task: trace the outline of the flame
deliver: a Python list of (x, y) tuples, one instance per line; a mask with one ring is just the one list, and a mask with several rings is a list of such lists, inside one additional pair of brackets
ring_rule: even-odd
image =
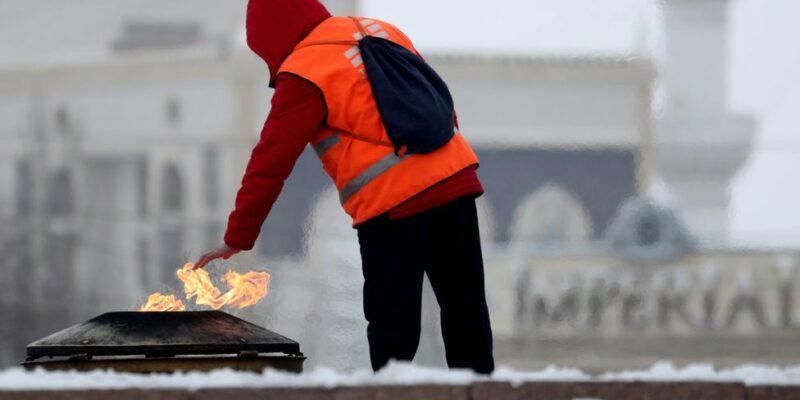
[(138, 311), (147, 312), (156, 312), (179, 311), (185, 311), (185, 307), (184, 303), (173, 295), (165, 295), (157, 292), (150, 295), (145, 305), (141, 306)]
[(221, 291), (213, 284), (207, 271), (201, 269), (193, 270), (194, 266), (192, 263), (187, 263), (182, 269), (177, 270), (177, 276), (183, 283), (186, 299), (190, 300), (195, 297), (195, 304), (200, 305), (207, 305), (214, 309), (219, 309), (224, 303), (217, 300), (221, 295)]
[(250, 271), (242, 275), (232, 271), (230, 271), (221, 277), (222, 281), (227, 284), (229, 291), (223, 297), (227, 304), (240, 309), (254, 305), (267, 294), (270, 278), (270, 274), (263, 272)]
[[(214, 285), (208, 272), (203, 269), (193, 270), (194, 264), (188, 263), (176, 272), (178, 278), (183, 283), (185, 296), (188, 301), (194, 299), (194, 304), (207, 306), (217, 311), (224, 306), (235, 307), (241, 309), (254, 305), (267, 295), (270, 278), (270, 274), (266, 272), (251, 271), (244, 274), (240, 274), (230, 270), (221, 277), (221, 281), (227, 284), (228, 291), (224, 293)], [(159, 293), (154, 293), (149, 297), (146, 305), (141, 307), (138, 311), (184, 311), (186, 306), (173, 295), (165, 296)], [(175, 304), (170, 306), (170, 302)]]

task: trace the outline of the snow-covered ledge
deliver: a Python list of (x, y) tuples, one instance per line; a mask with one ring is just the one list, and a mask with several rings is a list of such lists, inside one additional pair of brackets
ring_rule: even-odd
[(457, 399), (461, 400), (518, 399), (666, 399), (707, 399), (716, 400), (800, 398), (800, 365), (787, 367), (748, 365), (732, 369), (716, 370), (712, 365), (696, 364), (680, 368), (661, 361), (647, 370), (614, 372), (593, 376), (576, 369), (552, 367), (539, 371), (518, 371), (501, 367), (490, 377), (479, 376), (467, 371), (452, 371), (395, 363), (376, 374), (366, 371), (342, 373), (324, 367), (300, 375), (266, 369), (261, 375), (223, 370), (208, 373), (187, 373), (143, 375), (98, 371), (89, 373), (32, 371), (15, 368), (0, 371), (0, 400), (23, 398), (29, 399), (88, 398), (118, 399), (258, 399), (262, 398), (299, 399)]

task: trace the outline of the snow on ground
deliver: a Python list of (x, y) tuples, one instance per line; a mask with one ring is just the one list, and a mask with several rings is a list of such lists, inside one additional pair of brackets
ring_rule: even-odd
[(341, 386), (400, 385), (431, 384), (452, 385), (464, 385), (481, 381), (495, 381), (508, 382), (517, 385), (527, 382), (546, 381), (636, 381), (686, 381), (741, 382), (750, 385), (759, 384), (800, 385), (800, 365), (785, 368), (763, 365), (747, 365), (731, 369), (717, 370), (710, 364), (694, 364), (680, 369), (669, 362), (658, 362), (648, 370), (612, 372), (593, 377), (577, 369), (552, 367), (537, 371), (518, 371), (504, 367), (498, 368), (491, 377), (481, 377), (469, 371), (422, 367), (406, 363), (393, 363), (376, 374), (369, 371), (342, 373), (329, 368), (319, 368), (300, 374), (296, 374), (267, 369), (261, 374), (221, 370), (208, 373), (186, 373), (143, 375), (98, 371), (86, 373), (68, 372), (26, 371), (20, 367), (0, 371), (0, 390), (103, 389), (140, 388), (177, 388), (193, 390), (204, 388), (237, 387), (318, 387), (329, 388)]
[[(338, 372), (330, 368), (317, 368), (311, 371), (298, 374), (268, 369), (260, 374), (234, 371), (228, 369), (215, 371), (208, 373), (185, 373), (145, 375), (104, 371), (96, 371), (87, 373), (71, 372), (48, 372), (41, 369), (27, 371), (21, 368), (11, 368), (0, 372), (0, 390), (53, 389), (102, 389), (125, 388), (186, 388), (193, 390), (204, 388), (237, 387), (319, 387), (329, 388), (343, 386), (439, 384), (444, 385), (466, 385), (472, 382), (489, 379), (465, 370), (449, 370), (438, 368), (422, 367), (407, 363), (393, 363), (377, 373), (365, 370), (349, 373)], [(506, 368), (499, 368), (491, 379), (520, 383), (532, 380), (587, 380), (589, 376), (578, 370), (564, 368), (550, 367), (544, 370), (533, 372), (519, 372)]]
[(782, 367), (759, 364), (748, 364), (730, 369), (716, 370), (712, 364), (692, 364), (680, 369), (669, 362), (662, 361), (655, 364), (648, 370), (640, 371), (633, 371), (611, 372), (600, 375), (598, 380), (633, 381), (702, 381), (725, 382), (742, 382), (748, 385), (759, 385), (763, 384), (774, 385), (800, 385), (800, 365)]

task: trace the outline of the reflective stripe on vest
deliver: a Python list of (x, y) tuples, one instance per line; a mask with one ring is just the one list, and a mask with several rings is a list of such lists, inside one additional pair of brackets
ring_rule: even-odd
[(403, 160), (393, 153), (391, 153), (368, 168), (349, 182), (340, 190), (339, 195), (341, 204), (345, 204), (347, 200), (368, 184), (393, 167), (398, 164)]
[[(362, 188), (399, 163), (403, 160), (393, 153), (391, 153), (368, 168), (345, 185), (339, 192), (340, 201), (342, 205)], [(335, 133), (311, 146), (320, 159), (332, 148), (341, 142), (339, 135)]]
[(340, 142), (339, 135), (334, 133), (330, 136), (324, 139), (317, 143), (312, 145), (313, 148), (318, 157), (321, 158), (334, 146)]

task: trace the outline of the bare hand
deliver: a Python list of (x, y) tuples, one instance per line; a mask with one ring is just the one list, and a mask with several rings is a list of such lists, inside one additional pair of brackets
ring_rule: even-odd
[(195, 263), (194, 270), (204, 268), (207, 264), (216, 259), (221, 258), (225, 260), (240, 252), (240, 250), (234, 249), (223, 243), (216, 248), (202, 255), (199, 260)]

